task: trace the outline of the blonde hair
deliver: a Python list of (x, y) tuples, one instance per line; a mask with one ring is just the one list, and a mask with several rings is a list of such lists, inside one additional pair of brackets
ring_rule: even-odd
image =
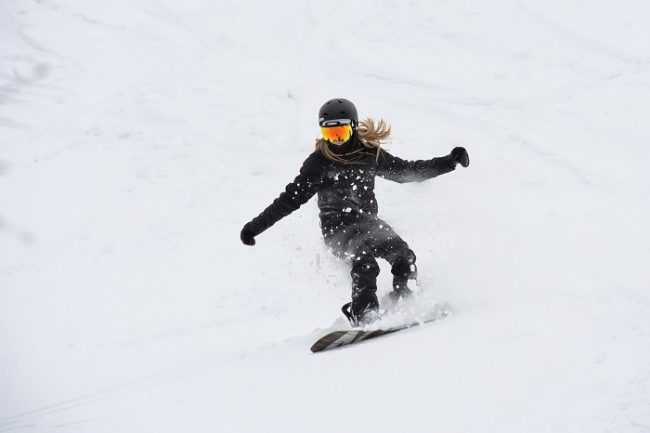
[[(359, 122), (357, 130), (357, 134), (365, 149), (377, 149), (377, 160), (379, 157), (381, 146), (389, 139), (391, 132), (391, 127), (384, 119), (380, 119), (376, 122), (373, 118), (367, 118)], [(319, 136), (316, 140), (315, 146), (317, 151), (319, 151), (327, 158), (334, 161), (345, 164), (353, 164), (362, 157), (358, 154), (364, 149), (358, 149), (350, 153), (342, 155), (338, 155), (331, 151), (331, 150), (323, 138)]]

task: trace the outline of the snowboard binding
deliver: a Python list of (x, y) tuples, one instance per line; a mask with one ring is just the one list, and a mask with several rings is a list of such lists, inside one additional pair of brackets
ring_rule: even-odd
[(342, 306), (341, 310), (348, 320), (353, 328), (362, 327), (377, 320), (379, 318), (379, 314), (377, 306), (372, 304), (367, 305), (359, 314), (355, 314), (352, 309), (352, 303), (348, 302)]

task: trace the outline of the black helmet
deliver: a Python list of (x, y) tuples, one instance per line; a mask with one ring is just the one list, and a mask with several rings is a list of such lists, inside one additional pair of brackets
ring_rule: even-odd
[(319, 125), (323, 126), (324, 122), (335, 120), (344, 119), (353, 120), (353, 127), (356, 127), (358, 120), (357, 110), (354, 104), (349, 100), (341, 98), (336, 98), (330, 100), (323, 104), (319, 111)]

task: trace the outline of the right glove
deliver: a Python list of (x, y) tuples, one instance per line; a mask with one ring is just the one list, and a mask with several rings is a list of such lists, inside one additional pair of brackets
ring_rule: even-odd
[(469, 167), (469, 157), (468, 153), (465, 148), (461, 147), (455, 147), (449, 155), (454, 164), (460, 164), (464, 167)]
[(247, 223), (243, 228), (241, 232), (240, 237), (242, 241), (245, 245), (253, 246), (256, 243), (254, 238), (256, 234), (255, 233), (252, 229), (250, 223)]

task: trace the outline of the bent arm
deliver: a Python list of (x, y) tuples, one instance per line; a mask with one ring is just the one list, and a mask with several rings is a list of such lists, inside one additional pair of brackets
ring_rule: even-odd
[(250, 222), (246, 225), (252, 232), (255, 237), (292, 212), (296, 210), (310, 199), (319, 189), (321, 182), (321, 172), (319, 164), (310, 156), (303, 165), (298, 176), (294, 180), (286, 186), (285, 191), (280, 194), (268, 207)]
[(427, 160), (407, 161), (394, 156), (381, 149), (377, 164), (377, 175), (399, 183), (414, 182), (419, 182), (453, 171), (456, 164), (449, 156), (438, 157)]

